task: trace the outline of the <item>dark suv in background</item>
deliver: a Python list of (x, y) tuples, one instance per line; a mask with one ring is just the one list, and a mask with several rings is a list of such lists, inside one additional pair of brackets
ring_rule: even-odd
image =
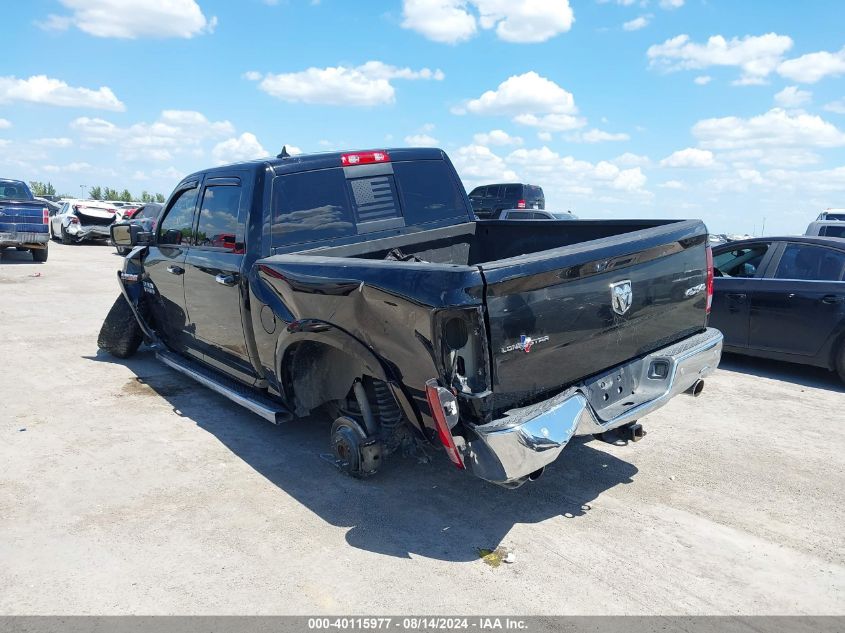
[(545, 209), (545, 200), (542, 188), (534, 185), (515, 183), (505, 183), (503, 184), (492, 184), (477, 187), (470, 192), (469, 196), (475, 215), (480, 218), (489, 218), (494, 214), (505, 209)]

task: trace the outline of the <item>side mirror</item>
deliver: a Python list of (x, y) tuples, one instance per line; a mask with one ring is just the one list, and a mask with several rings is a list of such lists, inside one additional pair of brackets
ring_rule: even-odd
[(111, 233), (112, 241), (116, 246), (127, 247), (133, 247), (139, 245), (145, 245), (151, 243), (153, 234), (143, 231), (141, 226), (137, 224), (118, 223), (111, 226)]

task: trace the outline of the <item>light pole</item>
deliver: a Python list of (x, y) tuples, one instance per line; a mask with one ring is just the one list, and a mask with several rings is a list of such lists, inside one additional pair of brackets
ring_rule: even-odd
[(86, 186), (87, 185), (78, 185), (80, 186), (81, 194), (81, 199), (83, 199), (85, 198), (85, 194), (84, 190)]

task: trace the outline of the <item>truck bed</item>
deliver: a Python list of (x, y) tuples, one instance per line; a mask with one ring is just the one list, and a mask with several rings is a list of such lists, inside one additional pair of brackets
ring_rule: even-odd
[(400, 249), (404, 254), (413, 255), (426, 262), (453, 265), (489, 266), (498, 261), (589, 242), (600, 239), (626, 235), (649, 229), (680, 224), (679, 220), (623, 220), (615, 221), (589, 220), (534, 223), (508, 221), (504, 220), (466, 223), (448, 227), (370, 240), (346, 245), (305, 250), (298, 254), (383, 260), (393, 249)]
[[(571, 384), (702, 330), (706, 324), (705, 258), (706, 230), (701, 221), (651, 220), (614, 221), (517, 222), (485, 221), (297, 253), (308, 256), (347, 258), (353, 260), (378, 260), (382, 266), (392, 256), (414, 256), (426, 264), (410, 261), (388, 262), (397, 267), (472, 267), (480, 271), (483, 287), (474, 289), (486, 308), (493, 392), (494, 412), (536, 401)], [(629, 281), (633, 296), (629, 308), (621, 315), (612, 308), (611, 285)], [(613, 398), (622, 398), (625, 394), (620, 390)]]

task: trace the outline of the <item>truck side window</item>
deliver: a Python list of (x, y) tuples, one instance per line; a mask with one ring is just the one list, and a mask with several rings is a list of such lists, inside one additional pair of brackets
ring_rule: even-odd
[(347, 187), (343, 169), (332, 168), (279, 176), (274, 180), (273, 204), (272, 241), (273, 246), (324, 240), (355, 234), (350, 202), (347, 196)]
[(181, 192), (170, 208), (159, 226), (158, 243), (165, 245), (191, 244), (193, 220), (198, 194), (198, 190), (196, 186)]
[(234, 252), (243, 252), (243, 243), (237, 244), (238, 222), (238, 214), (242, 187), (233, 185), (212, 185), (205, 188), (198, 223), (195, 243), (197, 246), (225, 248)]

